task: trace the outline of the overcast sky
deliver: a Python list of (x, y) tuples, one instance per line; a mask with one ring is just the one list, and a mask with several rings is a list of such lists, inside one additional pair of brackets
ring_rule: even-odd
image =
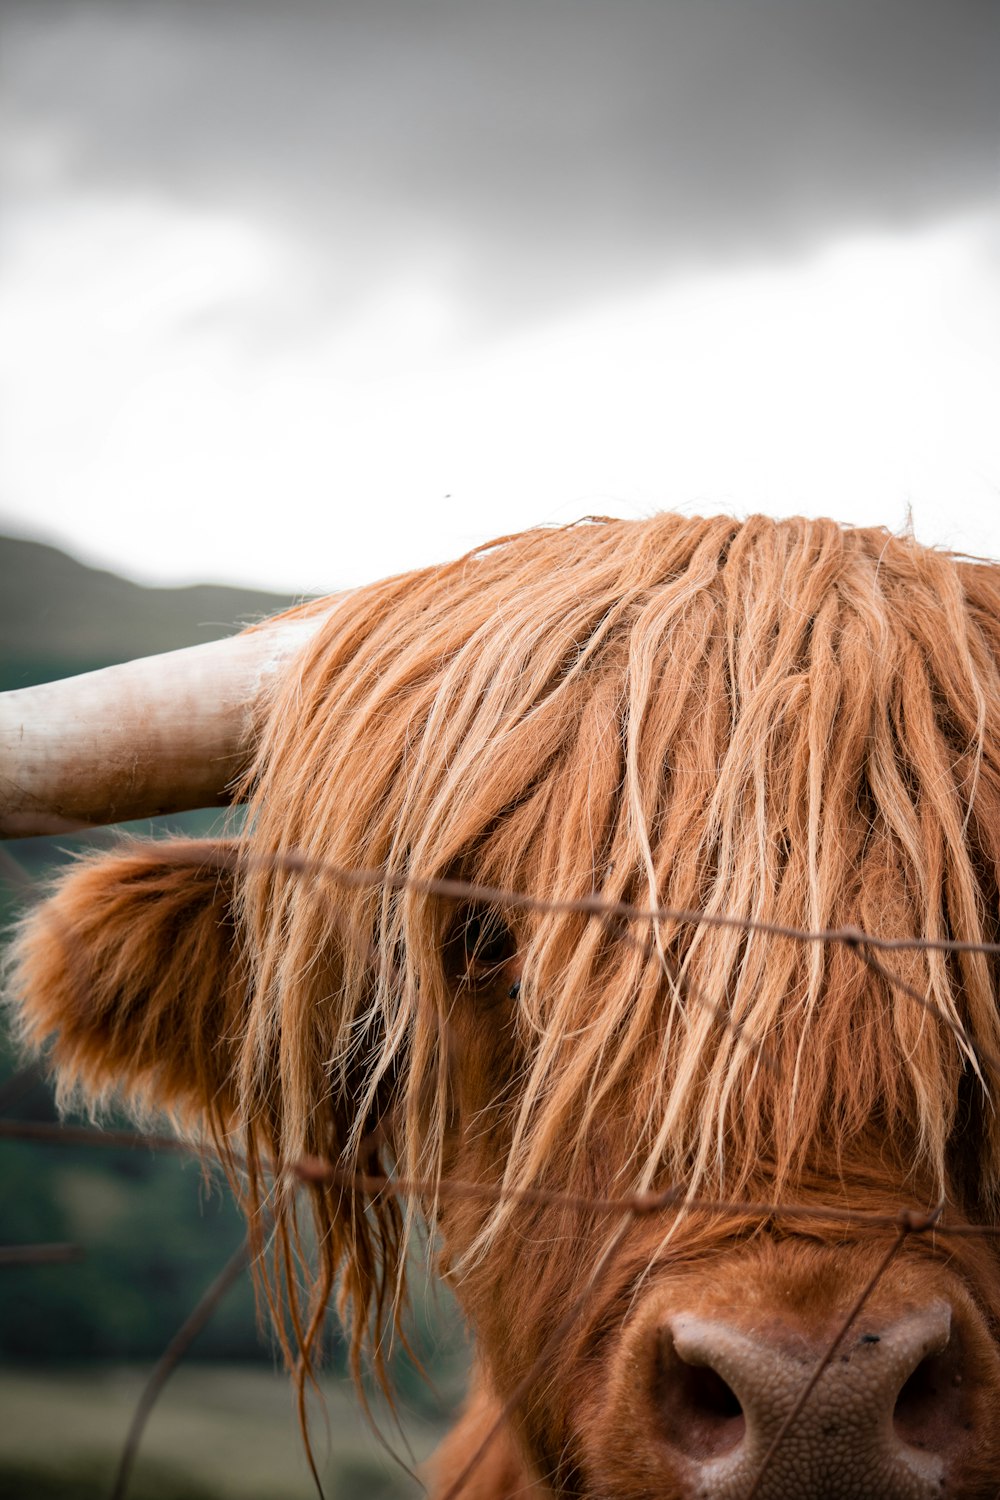
[(386, 0), (256, 3), (246, 0), (8, 0), (0, 9), (0, 523), (149, 581), (223, 578), (301, 591), (335, 587), (440, 558), (506, 529), (601, 511), (639, 515), (657, 506), (817, 513), (900, 526), (910, 511), (921, 538), (1000, 556), (1000, 9), (992, 0)]

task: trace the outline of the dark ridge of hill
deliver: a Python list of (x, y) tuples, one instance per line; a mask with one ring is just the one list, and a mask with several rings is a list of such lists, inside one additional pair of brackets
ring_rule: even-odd
[(198, 585), (187, 587), (144, 587), (105, 570), (93, 569), (50, 545), (3, 535), (0, 539), (0, 689), (8, 689), (225, 636), (242, 625), (288, 607), (296, 601), (287, 595), (220, 585)]

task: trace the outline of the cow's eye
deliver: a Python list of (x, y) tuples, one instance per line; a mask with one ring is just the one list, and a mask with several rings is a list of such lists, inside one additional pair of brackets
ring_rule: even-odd
[(492, 909), (471, 907), (462, 914), (449, 947), (452, 968), (457, 977), (476, 985), (488, 984), (499, 978), (504, 968), (515, 955), (516, 945), (512, 934), (499, 913)]

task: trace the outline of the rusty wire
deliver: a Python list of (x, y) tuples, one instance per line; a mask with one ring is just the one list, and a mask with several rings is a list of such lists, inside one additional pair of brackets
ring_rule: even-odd
[(0, 1139), (13, 1139), (28, 1142), (66, 1146), (81, 1145), (91, 1147), (115, 1149), (142, 1147), (154, 1151), (189, 1154), (193, 1148), (179, 1138), (128, 1130), (71, 1125), (60, 1122), (45, 1122), (14, 1120), (0, 1120)]
[[(777, 1450), (807, 1404), (822, 1375), (907, 1240), (925, 1235), (997, 1237), (1000, 1225), (944, 1224), (942, 1203), (930, 1211), (905, 1207), (895, 1214), (879, 1214), (830, 1205), (738, 1201), (691, 1196), (680, 1183), (659, 1191), (609, 1197), (582, 1196), (547, 1188), (504, 1189), (500, 1186), (449, 1179), (434, 1181), (350, 1171), (313, 1157), (271, 1166), (273, 1171), (302, 1183), (331, 1183), (369, 1195), (518, 1202), (598, 1215), (621, 1216), (587, 1278), (500, 1409), (498, 1416), (441, 1500), (458, 1500), (496, 1435), (529, 1398), (543, 1369), (577, 1324), (633, 1221), (678, 1207), (775, 1223), (781, 1219), (831, 1221), (893, 1237), (868, 1281), (841, 1322), (771, 1442), (745, 1500), (755, 1500)], [(313, 882), (410, 890), (451, 901), (479, 902), (517, 910), (580, 916), (619, 923), (626, 938), (629, 924), (666, 922), (740, 929), (780, 940), (844, 945), (870, 973), (926, 1010), (949, 1029), (970, 1057), (985, 1062), (1000, 1076), (1000, 1059), (982, 1046), (974, 1048), (963, 1026), (881, 960), (880, 955), (907, 952), (1000, 956), (1000, 943), (912, 937), (885, 938), (850, 927), (810, 930), (724, 913), (666, 906), (645, 907), (595, 896), (546, 900), (487, 885), (451, 878), (416, 877), (373, 869), (340, 867), (295, 852), (253, 852), (225, 841), (190, 840), (160, 846), (163, 863), (232, 869), (252, 864), (299, 875)], [(111, 1500), (124, 1500), (144, 1428), (165, 1383), (250, 1260), (250, 1242), (246, 1240), (225, 1264), (158, 1360), (140, 1396), (122, 1451)], [(0, 1139), (91, 1146), (137, 1146), (180, 1153), (201, 1152), (201, 1148), (169, 1136), (29, 1121), (0, 1120)], [(70, 1245), (0, 1246), (0, 1264), (44, 1264), (80, 1259), (80, 1247)], [(35, 884), (9, 851), (0, 847), (0, 873), (28, 894)], [(0, 1098), (8, 1106), (36, 1077), (33, 1065), (8, 1081)], [(725, 1008), (690, 992), (695, 1003), (709, 1004), (720, 1023), (737, 1028)], [(59, 923), (56, 936), (74, 947)], [(67, 832), (91, 831), (67, 824)]]
[(206, 1326), (228, 1292), (248, 1267), (250, 1260), (250, 1242), (246, 1238), (218, 1273), (176, 1333), (148, 1377), (133, 1415), (124, 1443), (111, 1494), (111, 1500), (125, 1500), (129, 1480), (147, 1420), (170, 1376), (184, 1357), (199, 1334)]
[(758, 1471), (744, 1500), (754, 1500), (766, 1475), (770, 1462), (807, 1404), (817, 1384), (880, 1282), (911, 1234), (923, 1233), (934, 1227), (943, 1208), (943, 1203), (930, 1215), (918, 1216), (906, 1210), (898, 1216), (897, 1234), (837, 1330), (762, 1457)]

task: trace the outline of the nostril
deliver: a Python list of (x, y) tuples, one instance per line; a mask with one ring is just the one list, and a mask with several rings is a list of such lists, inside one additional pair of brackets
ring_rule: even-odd
[(743, 1408), (735, 1392), (722, 1375), (708, 1363), (691, 1362), (681, 1356), (673, 1339), (667, 1333), (661, 1341), (656, 1393), (662, 1427), (673, 1446), (691, 1458), (703, 1461), (718, 1457), (733, 1450), (745, 1436), (746, 1424)]
[(899, 1392), (893, 1414), (893, 1423), (896, 1436), (911, 1446), (925, 1450), (940, 1451), (953, 1440), (959, 1424), (963, 1397), (961, 1372), (953, 1348), (949, 1347), (943, 1351), (928, 1355), (915, 1368)]
[(692, 1411), (709, 1418), (724, 1420), (743, 1417), (742, 1406), (732, 1389), (717, 1372), (707, 1367), (683, 1366), (687, 1403)]
[(910, 1376), (902, 1388), (897, 1399), (894, 1417), (897, 1426), (919, 1424), (933, 1405), (938, 1395), (939, 1377), (937, 1366), (941, 1363), (932, 1357), (922, 1361)]

